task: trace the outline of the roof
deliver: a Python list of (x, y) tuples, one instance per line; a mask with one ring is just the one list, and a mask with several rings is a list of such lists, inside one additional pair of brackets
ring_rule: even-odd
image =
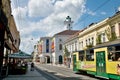
[(80, 30), (67, 30), (60, 32), (54, 35), (54, 36), (57, 35), (72, 35), (79, 31)]
[(53, 37), (40, 37), (40, 39), (51, 39)]
[(71, 41), (72, 40), (78, 37), (79, 33), (80, 33), (84, 30), (80, 30), (77, 32), (73, 34), (75, 35), (71, 35), (65, 42)]

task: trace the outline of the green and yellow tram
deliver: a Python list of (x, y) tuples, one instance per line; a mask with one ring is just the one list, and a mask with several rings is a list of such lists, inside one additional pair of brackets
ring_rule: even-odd
[(96, 76), (105, 78), (109, 79), (120, 80), (120, 42), (118, 41), (112, 41), (114, 42), (110, 42), (103, 44), (101, 44), (93, 48), (79, 51), (73, 53), (73, 70), (79, 72), (77, 71), (88, 73), (86, 74), (91, 74)]

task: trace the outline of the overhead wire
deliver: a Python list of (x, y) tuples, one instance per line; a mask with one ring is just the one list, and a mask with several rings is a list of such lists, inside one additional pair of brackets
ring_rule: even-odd
[[(97, 11), (104, 6), (109, 2), (112, 0), (107, 0), (101, 4), (95, 9), (92, 11), (95, 12)], [(78, 20), (79, 21), (75, 24), (80, 24), (82, 22), (86, 23), (84, 21), (91, 15), (87, 15), (83, 18)], [(84, 26), (85, 28), (85, 23)]]

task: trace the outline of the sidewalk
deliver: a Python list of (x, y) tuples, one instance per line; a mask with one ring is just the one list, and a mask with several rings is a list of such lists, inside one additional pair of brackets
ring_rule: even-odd
[(30, 65), (28, 65), (28, 70), (26, 74), (24, 75), (7, 75), (9, 76), (3, 79), (4, 80), (48, 80), (44, 77), (42, 77), (44, 76), (35, 70), (34, 71), (30, 71)]

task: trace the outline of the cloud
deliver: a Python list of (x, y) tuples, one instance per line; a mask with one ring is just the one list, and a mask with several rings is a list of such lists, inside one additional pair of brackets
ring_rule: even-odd
[(21, 7), (25, 7), (28, 3), (29, 0), (11, 0), (11, 7), (14, 8)]
[(106, 15), (106, 12), (101, 12), (102, 15)]
[[(56, 33), (65, 29), (64, 23), (65, 17), (69, 15), (70, 16), (71, 16), (73, 21), (77, 21), (80, 16), (84, 13), (85, 8), (84, 4), (85, 6), (85, 1), (83, 0), (75, 0), (77, 1), (73, 0), (69, 1), (70, 0), (64, 0), (62, 1), (57, 1), (53, 7), (54, 11), (51, 13), (46, 17), (41, 20), (40, 20), (37, 22), (31, 22), (27, 21), (27, 23), (25, 20), (23, 24), (25, 25), (23, 29), (22, 27), (22, 31), (25, 32), (21, 34), (25, 34), (23, 35), (28, 34), (29, 34), (35, 31), (45, 32), (47, 36), (48, 33), (50, 37), (51, 36)], [(30, 0), (30, 2), (28, 4), (28, 8), (29, 8), (30, 3), (31, 5), (35, 5), (35, 3), (38, 7), (36, 9), (33, 8), (28, 9), (28, 15), (29, 14), (29, 10), (33, 11), (36, 10), (38, 10), (34, 12), (40, 12), (41, 10), (37, 9), (38, 8), (42, 6), (36, 4), (36, 3), (40, 3), (39, 0), (38, 1)], [(52, 4), (48, 1), (50, 5)], [(47, 10), (48, 9), (43, 9), (43, 10)], [(41, 14), (37, 15), (40, 16), (41, 16)], [(42, 1), (41, 4), (43, 4)], [(29, 30), (28, 28), (29, 26)]]
[[(21, 49), (24, 49), (24, 45), (29, 43), (30, 38), (36, 39), (35, 40), (35, 41), (41, 37), (42, 36), (52, 36), (57, 33), (66, 29), (65, 25), (64, 27), (64, 22), (65, 18), (69, 15), (75, 23), (76, 22), (77, 22), (80, 17), (84, 14), (86, 10), (85, 6), (86, 2), (86, 0), (57, 0), (54, 5), (52, 4), (51, 0), (29, 0), (28, 4), (25, 6), (24, 7), (20, 6), (16, 8), (13, 8), (13, 12), (16, 22), (17, 26), (19, 26), (20, 33), (22, 42), (21, 43)], [(36, 21), (32, 21), (37, 18), (40, 19)], [(30, 47), (27, 51), (29, 51)]]
[(28, 4), (28, 10), (29, 8), (28, 12), (30, 17), (45, 17), (49, 15), (49, 14), (53, 12), (53, 7), (54, 9), (53, 5), (52, 5), (50, 0), (30, 0)]
[(120, 5), (118, 8), (118, 11), (120, 11)]
[(12, 13), (14, 16), (15, 20), (18, 30), (21, 30), (23, 28), (21, 24), (23, 23), (26, 18), (27, 12), (27, 10), (28, 12), (27, 7), (21, 8), (23, 7), (16, 7), (18, 8), (13, 8)]
[(27, 51), (27, 53), (31, 54), (29, 53), (33, 52), (34, 45), (36, 44), (39, 39), (40, 38), (34, 38), (34, 40), (32, 35), (28, 35), (30, 36), (24, 37), (26, 36), (22, 37), (21, 42), (23, 44), (20, 44), (20, 49), (23, 51)]
[(95, 16), (96, 14), (97, 13), (90, 10), (91, 9), (86, 9), (86, 13), (90, 15)]

